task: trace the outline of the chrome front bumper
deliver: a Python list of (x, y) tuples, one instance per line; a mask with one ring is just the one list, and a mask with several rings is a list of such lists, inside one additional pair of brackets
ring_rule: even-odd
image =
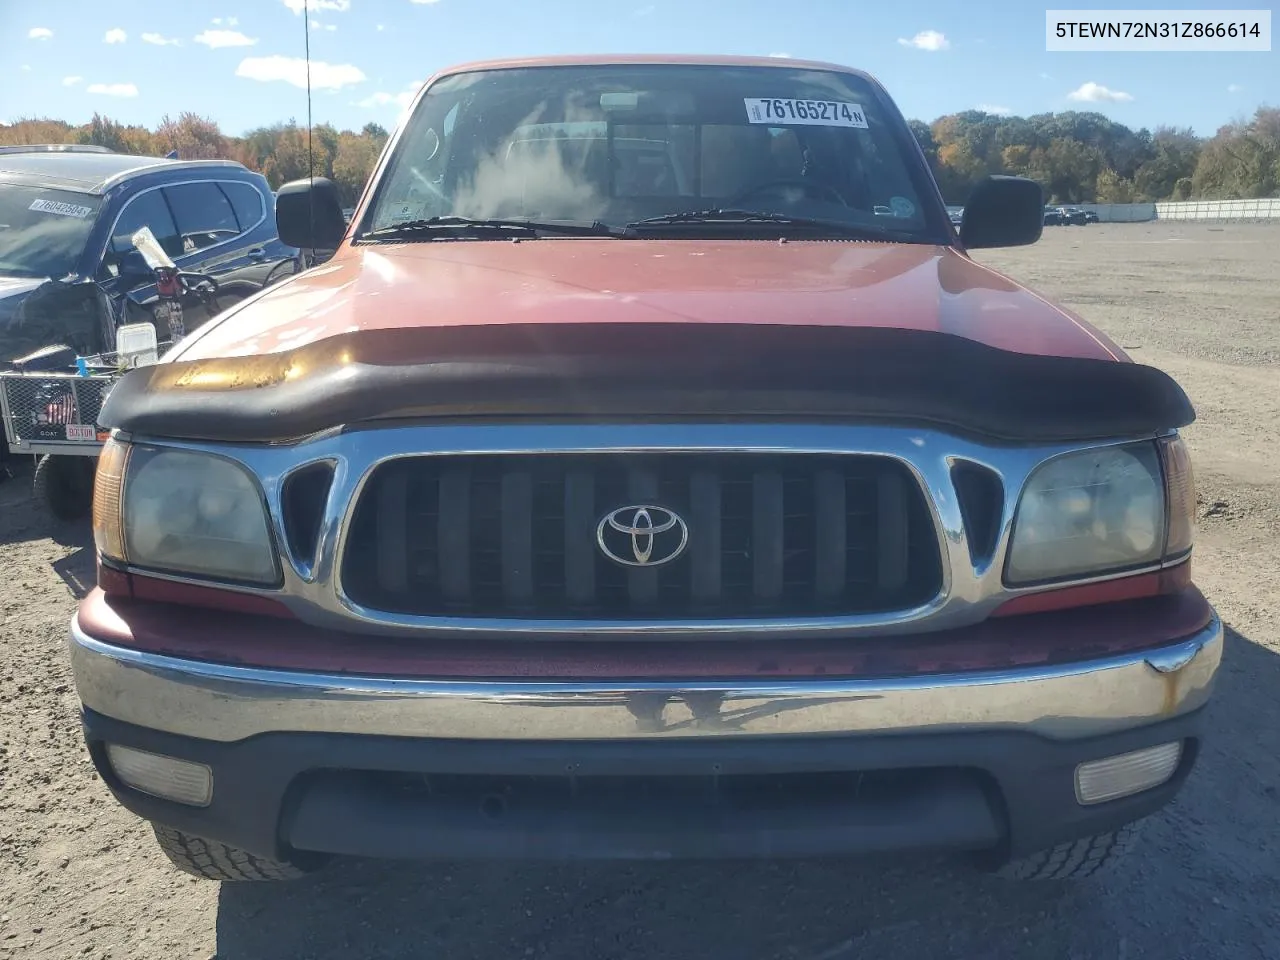
[(245, 668), (145, 653), (91, 639), (73, 619), (70, 638), (71, 661), (83, 705), (108, 717), (150, 729), (212, 741), (231, 742), (270, 732), (312, 732), (467, 740), (544, 741), (666, 739), (724, 736), (784, 736), (1021, 730), (1057, 740), (1075, 740), (1134, 728), (1194, 711), (1208, 699), (1222, 653), (1223, 631), (1218, 618), (1183, 641), (1153, 650), (1058, 666), (895, 679), (816, 679), (800, 681), (592, 682), (409, 680)]

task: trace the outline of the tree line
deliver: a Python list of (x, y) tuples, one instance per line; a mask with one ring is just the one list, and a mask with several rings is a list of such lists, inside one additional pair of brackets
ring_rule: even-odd
[[(991, 174), (1015, 174), (1039, 181), (1049, 203), (1117, 203), (1196, 199), (1238, 199), (1280, 196), (1280, 108), (1259, 107), (1253, 116), (1221, 127), (1212, 137), (1198, 138), (1190, 128), (1131, 129), (1095, 112), (1045, 113), (1027, 117), (997, 115), (976, 110), (947, 115), (927, 124), (916, 119), (909, 122), (948, 201), (961, 204), (978, 178)], [(388, 130), (371, 122), (358, 131), (339, 130), (327, 123), (313, 126), (309, 155), (307, 130), (293, 121), (253, 129), (238, 137), (223, 133), (214, 120), (185, 112), (174, 119), (166, 115), (154, 130), (139, 125), (123, 125), (98, 114), (82, 126), (51, 119), (22, 119), (0, 127), (0, 145), (43, 143), (93, 144), (136, 155), (164, 155), (175, 150), (181, 159), (230, 158), (266, 175), (273, 187), (314, 172), (334, 179), (347, 206), (355, 203), (388, 137)]]
[(95, 113), (90, 122), (76, 127), (62, 120), (22, 119), (8, 125), (0, 124), (0, 145), (71, 143), (102, 146), (117, 152), (145, 156), (163, 156), (175, 151), (179, 159), (231, 159), (265, 175), (274, 189), (285, 182), (307, 176), (314, 162), (314, 174), (335, 180), (345, 205), (355, 204), (390, 133), (378, 123), (368, 123), (359, 131), (339, 130), (329, 124), (315, 124), (308, 139), (307, 129), (294, 121), (253, 129), (239, 137), (223, 134), (216, 121), (187, 112), (173, 118), (166, 115), (154, 130), (138, 125), (127, 126)]

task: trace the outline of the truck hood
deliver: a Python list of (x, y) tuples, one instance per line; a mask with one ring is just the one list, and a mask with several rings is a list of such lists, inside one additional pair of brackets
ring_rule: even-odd
[(1127, 360), (1114, 343), (1076, 316), (949, 247), (846, 241), (749, 241), (547, 239), (532, 241), (443, 241), (345, 248), (331, 261), (248, 301), (192, 336), (169, 359), (191, 360), (290, 351), (333, 336), (389, 330), (522, 324), (729, 324), (877, 328), (947, 333), (1016, 353), (1108, 360)]
[(199, 330), (161, 363), (127, 373), (112, 389), (98, 422), (138, 434), (236, 442), (285, 442), (359, 422), (454, 418), (573, 418), (604, 422), (619, 418), (788, 419), (930, 423), (1020, 442), (1142, 435), (1191, 422), (1195, 414), (1182, 390), (1160, 370), (1131, 362), (1085, 323), (949, 248), (858, 242), (805, 243), (571, 240), (439, 242), (347, 249), (332, 261), (258, 294)]

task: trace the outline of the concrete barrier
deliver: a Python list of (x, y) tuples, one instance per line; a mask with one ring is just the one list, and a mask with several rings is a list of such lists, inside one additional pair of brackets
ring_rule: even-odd
[(1241, 200), (1168, 202), (1121, 204), (1077, 204), (1081, 209), (1096, 212), (1100, 222), (1145, 222), (1153, 220), (1204, 221), (1266, 221), (1280, 218), (1280, 197)]
[(1132, 204), (1079, 204), (1083, 210), (1095, 212), (1098, 216), (1100, 222), (1146, 222), (1156, 218), (1156, 204), (1148, 203), (1136, 203)]
[(1215, 201), (1164, 202), (1155, 204), (1157, 219), (1172, 220), (1198, 220), (1221, 221), (1264, 220), (1280, 219), (1280, 198)]

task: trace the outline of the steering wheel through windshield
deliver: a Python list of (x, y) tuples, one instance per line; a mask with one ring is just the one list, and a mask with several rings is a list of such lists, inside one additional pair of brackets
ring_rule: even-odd
[(846, 207), (851, 206), (836, 189), (827, 184), (812, 180), (796, 178), (782, 178), (751, 186), (728, 201), (730, 206), (742, 205), (747, 199), (768, 191), (788, 187), (797, 187), (821, 199), (832, 199)]

